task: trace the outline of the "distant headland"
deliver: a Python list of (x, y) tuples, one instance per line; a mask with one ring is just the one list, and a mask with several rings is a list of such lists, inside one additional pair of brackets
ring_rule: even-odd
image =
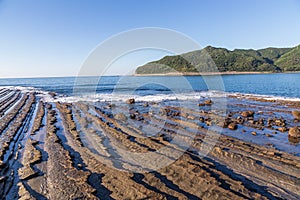
[(205, 47), (204, 49), (190, 52), (180, 55), (170, 56), (166, 56), (159, 60), (151, 62), (137, 68), (135, 72), (135, 76), (156, 75), (197, 75), (234, 74), (268, 73), (291, 72), (300, 72), (300, 45), (292, 48), (275, 48), (271, 47), (257, 50), (249, 49), (241, 49), (229, 50), (225, 48), (218, 48), (210, 46)]

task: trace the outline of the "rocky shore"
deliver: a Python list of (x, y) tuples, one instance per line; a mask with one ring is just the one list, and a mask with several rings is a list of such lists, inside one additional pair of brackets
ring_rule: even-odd
[[(140, 102), (130, 99), (116, 105), (110, 102), (81, 102), (67, 103), (56, 101), (47, 102), (34, 92), (27, 92), (9, 89), (0, 89), (0, 199), (150, 199), (300, 199), (300, 106), (299, 102), (268, 100), (254, 97), (234, 96), (228, 97), (226, 115), (219, 113), (214, 99), (204, 99), (188, 102), (191, 106), (182, 107), (173, 102)], [(183, 149), (180, 142), (174, 142), (175, 139), (189, 143), (188, 149)], [(206, 156), (199, 155), (206, 146), (211, 148)], [(145, 155), (152, 152), (161, 159), (150, 159)], [(139, 161), (129, 155), (138, 155)], [(221, 129), (221, 135), (215, 134)], [(161, 166), (163, 162), (169, 163)], [(151, 170), (152, 166), (157, 170)]]

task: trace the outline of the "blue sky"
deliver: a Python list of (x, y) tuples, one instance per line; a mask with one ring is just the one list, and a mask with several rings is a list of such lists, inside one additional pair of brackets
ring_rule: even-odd
[[(288, 47), (300, 44), (300, 1), (294, 0), (228, 0), (224, 1), (202, 0), (96, 0), (30, 0), (22, 1), (0, 0), (0, 77), (31, 77), (54, 76), (68, 76), (77, 75), (82, 64), (91, 51), (100, 43), (111, 36), (130, 29), (146, 27), (158, 27), (172, 29), (183, 33), (197, 41), (202, 47), (209, 45), (231, 49), (238, 48), (252, 48), (256, 49), (270, 46), (281, 47)], [(134, 69), (135, 65), (143, 64), (153, 59), (158, 59), (167, 53), (146, 51), (144, 54), (140, 53), (122, 58), (111, 74), (122, 74)]]

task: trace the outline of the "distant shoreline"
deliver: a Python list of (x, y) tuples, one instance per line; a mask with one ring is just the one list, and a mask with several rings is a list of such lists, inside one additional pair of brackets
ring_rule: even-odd
[(202, 76), (219, 75), (243, 75), (260, 74), (283, 74), (296, 73), (300, 73), (300, 71), (282, 72), (243, 72), (231, 71), (229, 72), (206, 72), (198, 73), (194, 72), (178, 73), (174, 73), (156, 74), (133, 74), (133, 76)]
[[(262, 74), (295, 74), (300, 73), (300, 71), (296, 71), (278, 72), (241, 72), (232, 71), (228, 72), (211, 72), (195, 73), (196, 72), (189, 73), (176, 73), (156, 74), (136, 74), (126, 75), (118, 74), (112, 75), (114, 74), (108, 75), (102, 75), (101, 77), (114, 77), (133, 76), (159, 76), (200, 76), (219, 75), (240, 75)], [(56, 79), (57, 78), (89, 78), (98, 77), (100, 76), (95, 75), (75, 76), (76, 75), (72, 76), (67, 75), (65, 76), (51, 76), (31, 77), (0, 77), (0, 80), (19, 79), (37, 79), (52, 78)]]

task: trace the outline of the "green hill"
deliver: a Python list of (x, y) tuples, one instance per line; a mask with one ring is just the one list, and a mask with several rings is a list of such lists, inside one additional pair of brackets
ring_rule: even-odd
[(293, 48), (275, 48), (269, 47), (271, 48), (267, 48), (259, 50), (258, 51), (261, 55), (262, 56), (265, 58), (267, 58), (273, 61), (275, 61), (279, 58), (284, 54), (291, 50)]
[[(171, 56), (167, 56), (157, 61), (151, 62), (137, 68), (136, 70), (136, 74), (162, 74), (174, 72), (179, 72), (183, 73), (188, 72), (211, 72), (215, 71), (226, 72), (234, 71), (241, 72), (270, 72), (293, 71), (300, 70), (300, 46), (293, 48), (269, 48), (257, 50), (249, 49), (236, 49), (232, 51), (222, 48), (218, 48), (209, 46), (204, 49), (186, 53), (181, 55)], [(213, 67), (214, 63), (217, 68)]]
[(275, 64), (279, 66), (285, 71), (300, 71), (300, 45), (299, 45), (286, 53), (279, 58), (275, 63)]

